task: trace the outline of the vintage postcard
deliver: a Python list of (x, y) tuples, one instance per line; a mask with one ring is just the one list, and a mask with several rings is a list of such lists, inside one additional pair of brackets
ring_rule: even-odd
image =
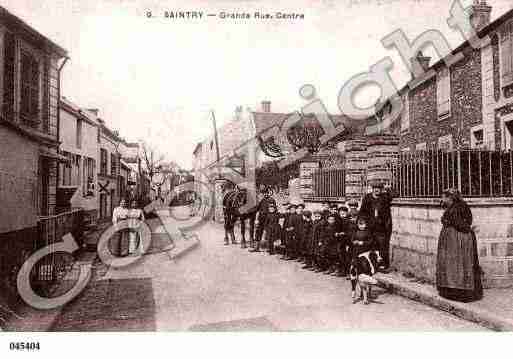
[(45, 332), (111, 332), (123, 333), (160, 332), (226, 332), (233, 333), (394, 331), (475, 332), (509, 331), (513, 330), (513, 4), (511, 0), (186, 0), (1, 0), (0, 9), (0, 337), (11, 335), (2, 348), (8, 353), (44, 351)]

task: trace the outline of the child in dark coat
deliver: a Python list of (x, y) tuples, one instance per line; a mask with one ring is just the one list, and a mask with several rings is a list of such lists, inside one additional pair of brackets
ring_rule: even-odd
[(313, 216), (312, 227), (312, 236), (309, 249), (309, 253), (311, 260), (311, 267), (317, 271), (320, 267), (320, 262), (321, 246), (320, 235), (323, 229), (326, 222), (325, 221), (322, 216), (322, 211), (315, 211)]
[(281, 228), (279, 223), (280, 219), (280, 215), (277, 211), (276, 206), (271, 204), (269, 207), (269, 212), (266, 218), (265, 229), (265, 234), (266, 240), (268, 244), (268, 251), (270, 255), (274, 255), (274, 242), (280, 238), (281, 232)]
[(326, 223), (325, 223), (321, 232), (320, 241), (321, 252), (320, 261), (320, 270), (323, 271), (329, 270), (331, 254), (332, 244), (336, 241), (335, 237), (336, 229), (336, 214), (330, 213), (327, 217)]
[(338, 275), (341, 276), (346, 276), (349, 270), (350, 262), (350, 255), (349, 250), (350, 246), (350, 242), (353, 231), (352, 224), (348, 217), (348, 208), (345, 206), (341, 206), (339, 209), (339, 220), (337, 228), (337, 233), (334, 235), (337, 237), (338, 245), (338, 264), (339, 262)]
[(305, 268), (309, 266), (310, 261), (309, 257), (309, 248), (311, 245), (313, 230), (312, 215), (311, 211), (307, 210), (303, 212), (303, 222), (301, 240), (301, 257), (303, 261), (306, 265)]
[(372, 251), (377, 249), (375, 241), (373, 235), (368, 226), (368, 222), (367, 218), (363, 217), (359, 217), (357, 221), (357, 228), (353, 234), (351, 238), (351, 267), (350, 271), (351, 273), (351, 277), (352, 297), (355, 298), (356, 294), (357, 272), (356, 274), (354, 269), (357, 265), (358, 256), (365, 252)]
[(292, 249), (294, 237), (294, 223), (296, 215), (295, 213), (296, 207), (295, 205), (289, 205), (288, 209), (289, 213), (286, 215), (283, 226), (284, 233), (285, 251), (284, 255), (281, 259), (292, 259)]

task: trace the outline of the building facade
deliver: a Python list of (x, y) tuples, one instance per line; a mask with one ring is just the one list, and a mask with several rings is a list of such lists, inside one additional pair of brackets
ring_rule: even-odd
[(34, 250), (39, 244), (39, 236), (38, 225), (41, 219), (56, 214), (57, 168), (59, 163), (68, 159), (58, 154), (59, 140), (59, 126), (58, 101), (60, 94), (60, 73), (68, 52), (0, 6), (0, 96), (2, 103), (0, 111), (0, 286), (6, 278), (5, 274), (18, 266), (21, 260)]
[(98, 218), (99, 202), (96, 183), (98, 182), (97, 171), (98, 141), (97, 143), (98, 123), (95, 113), (81, 108), (66, 98), (61, 98), (60, 105), (60, 136), (61, 140), (60, 151), (61, 155), (68, 158), (68, 162), (59, 164), (59, 177), (57, 195), (60, 208), (82, 208), (94, 222)]
[(111, 219), (114, 208), (118, 206), (121, 198), (120, 193), (120, 181), (119, 177), (120, 173), (120, 164), (121, 154), (119, 149), (120, 145), (123, 141), (118, 134), (108, 128), (103, 120), (99, 119), (99, 127), (97, 131), (98, 153), (97, 161), (98, 165), (98, 189), (99, 211), (99, 221), (106, 221)]

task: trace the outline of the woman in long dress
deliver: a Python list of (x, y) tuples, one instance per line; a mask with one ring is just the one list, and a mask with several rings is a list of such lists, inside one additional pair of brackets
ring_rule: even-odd
[[(140, 243), (138, 243), (140, 238), (138, 232), (136, 228), (138, 227), (134, 221), (144, 221), (144, 216), (143, 212), (137, 205), (137, 201), (133, 200), (129, 209), (127, 215), (128, 220), (132, 221), (129, 232), (129, 255), (135, 252)], [(133, 225), (134, 229), (131, 229)]]
[(436, 277), (437, 290), (442, 297), (453, 300), (464, 302), (474, 301), (482, 298), (481, 270), (479, 264), (476, 238), (472, 227), (472, 214), (468, 205), (462, 200), (458, 191), (454, 189), (449, 189), (443, 192), (442, 202), (445, 208), (441, 221), (443, 226), (439, 237), (437, 258)]

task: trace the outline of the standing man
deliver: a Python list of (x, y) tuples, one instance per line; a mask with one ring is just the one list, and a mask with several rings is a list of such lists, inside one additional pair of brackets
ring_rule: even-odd
[(360, 215), (364, 216), (370, 219), (370, 228), (373, 233), (381, 255), (383, 259), (383, 270), (389, 270), (389, 251), (390, 239), (392, 231), (391, 203), (393, 198), (388, 185), (385, 191), (382, 183), (374, 183), (372, 186), (372, 193), (366, 195), (363, 199), (360, 211)]
[(260, 252), (260, 242), (261, 242), (268, 213), (269, 213), (269, 206), (274, 205), (272, 206), (276, 207), (276, 203), (272, 196), (272, 191), (269, 187), (264, 190), (264, 196), (258, 205), (257, 209), (258, 213), (257, 223), (255, 237), (256, 244), (256, 248), (249, 250), (252, 252)]

